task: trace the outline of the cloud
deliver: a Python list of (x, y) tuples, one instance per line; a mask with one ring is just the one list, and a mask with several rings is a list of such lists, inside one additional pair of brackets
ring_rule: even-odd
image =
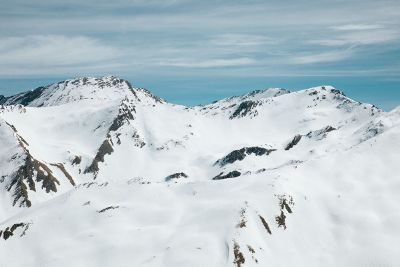
[(239, 34), (223, 34), (218, 36), (217, 36), (210, 39), (209, 42), (210, 44), (220, 46), (238, 46), (243, 47), (254, 46), (258, 46), (271, 44), (275, 44), (279, 41), (275, 38), (271, 38), (261, 35)]
[(327, 46), (357, 45), (370, 45), (391, 42), (393, 42), (400, 39), (399, 36), (399, 31), (396, 29), (387, 29), (382, 26), (374, 27), (378, 25), (347, 25), (343, 26), (338, 34), (331, 33), (332, 37), (328, 39), (322, 39), (310, 40), (309, 43)]
[(291, 62), (295, 64), (310, 64), (321, 63), (332, 62), (341, 61), (345, 59), (348, 59), (352, 54), (351, 50), (337, 50), (335, 51), (331, 51), (319, 53), (314, 53), (306, 55), (296, 56), (292, 58)]
[(367, 30), (371, 30), (380, 29), (384, 28), (384, 26), (376, 24), (346, 24), (348, 25), (333, 26), (332, 29), (340, 31), (350, 31)]
[(83, 36), (42, 35), (35, 35), (23, 37), (8, 37), (0, 39), (0, 65), (8, 65), (29, 64), (41, 66), (46, 65), (64, 65), (85, 64), (104, 61), (115, 57), (119, 52), (112, 47), (101, 44), (98, 40)]
[[(359, 57), (377, 61), (385, 54), (387, 61), (381, 60), (383, 67), (392, 67), (397, 55), (386, 56), (399, 50), (399, 28), (400, 2), (396, 0), (385, 0), (385, 4), (372, 0), (334, 1), (322, 0), (311, 3), (307, 0), (272, 1), (253, 0), (249, 1), (207, 0), (202, 1), (186, 0), (148, 0), (84, 1), (38, 0), (33, 4), (26, 0), (3, 0), (0, 14), (0, 76), (9, 75), (21, 76), (25, 74), (46, 75), (51, 74), (88, 73), (98, 75), (112, 71), (117, 75), (128, 73), (142, 73), (173, 76), (192, 75), (197, 71), (211, 76), (217, 67), (219, 72), (227, 75), (239, 72), (251, 76), (257, 67), (257, 73), (283, 73), (295, 75), (300, 72), (316, 73), (321, 67), (327, 72), (334, 72), (342, 67), (351, 65), (354, 70), (367, 70), (371, 65), (360, 63)], [(292, 64), (307, 64), (307, 68), (297, 69)], [(335, 64), (316, 64), (330, 61)]]
[(207, 68), (226, 67), (239, 66), (248, 65), (256, 63), (257, 62), (253, 59), (249, 58), (232, 58), (228, 59), (212, 59), (196, 61), (192, 61), (191, 59), (182, 60), (178, 60), (164, 61), (158, 63), (158, 65), (162, 66), (166, 66), (194, 68)]
[(10, 73), (10, 70), (17, 70), (15, 74), (22, 74), (24, 71), (28, 73), (37, 71), (41, 69), (58, 68), (75, 68), (78, 66), (84, 68), (88, 66), (94, 66), (106, 61), (112, 60), (118, 57), (120, 53), (116, 48), (105, 45), (95, 39), (83, 36), (44, 35), (34, 35), (22, 37), (6, 37), (0, 38), (0, 74)]

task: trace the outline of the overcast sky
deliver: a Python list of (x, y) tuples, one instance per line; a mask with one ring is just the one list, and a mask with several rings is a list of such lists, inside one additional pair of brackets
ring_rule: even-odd
[[(256, 89), (272, 86), (300, 88), (314, 85), (318, 83), (338, 85), (351, 92), (358, 88), (367, 88), (365, 92), (379, 90), (389, 96), (385, 105), (400, 105), (400, 0), (379, 0), (315, 1), (307, 0), (265, 1), (249, 0), (245, 1), (225, 0), (208, 1), (176, 0), (68, 0), (0, 0), (0, 93), (6, 94), (62, 78), (82, 76), (116, 75), (127, 78), (139, 86), (146, 87), (174, 101), (191, 104), (245, 90)], [(364, 95), (360, 90), (355, 95)]]

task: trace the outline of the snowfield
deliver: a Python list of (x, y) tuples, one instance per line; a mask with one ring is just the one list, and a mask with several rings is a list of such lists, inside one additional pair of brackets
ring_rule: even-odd
[(69, 80), (0, 100), (0, 266), (122, 266), (346, 266), (400, 266), (400, 107), (387, 113), (374, 106), (349, 99), (341, 91), (329, 86), (322, 86), (295, 92), (277, 88), (257, 91), (221, 100), (208, 105), (188, 107), (168, 103), (142, 88), (137, 88), (124, 80), (112, 76)]

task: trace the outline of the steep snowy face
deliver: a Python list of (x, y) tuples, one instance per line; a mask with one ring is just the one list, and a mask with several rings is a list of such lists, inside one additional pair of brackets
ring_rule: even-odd
[(396, 244), (400, 243), (400, 222), (397, 205), (399, 199), (400, 108), (387, 113), (372, 105), (356, 102), (332, 86), (322, 86), (295, 92), (274, 88), (223, 99), (208, 105), (191, 107), (169, 104), (142, 88), (135, 88), (126, 81), (115, 77), (104, 77), (69, 80), (0, 100), (0, 171), (0, 240), (0, 266), (62, 266), (66, 264), (76, 266), (295, 266), (398, 266), (400, 262)]
[(23, 93), (7, 98), (0, 99), (0, 104), (11, 105), (21, 104), (25, 106), (37, 107), (50, 106), (54, 106), (85, 100), (92, 102), (103, 102), (121, 99), (126, 97), (135, 98), (139, 101), (149, 101), (150, 99), (154, 102), (163, 103), (163, 100), (153, 95), (147, 90), (140, 88), (133, 88), (131, 84), (127, 81), (113, 76), (108, 76), (106, 77), (96, 78), (88, 77), (70, 80), (68, 80), (54, 84), (37, 88), (29, 92)]

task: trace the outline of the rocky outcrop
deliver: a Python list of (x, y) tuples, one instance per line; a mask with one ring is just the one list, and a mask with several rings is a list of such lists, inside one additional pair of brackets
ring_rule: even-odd
[(294, 136), (292, 140), (286, 145), (284, 149), (287, 151), (291, 149), (299, 143), (303, 136), (304, 136), (311, 139), (317, 140), (321, 140), (327, 137), (327, 134), (332, 131), (337, 130), (337, 129), (329, 125), (321, 129), (313, 131), (309, 131), (306, 135), (302, 135), (298, 134)]
[(278, 226), (278, 228), (281, 227), (286, 230), (287, 226), (286, 225), (286, 220), (287, 216), (286, 213), (292, 214), (292, 207), (294, 206), (294, 202), (292, 197), (291, 196), (283, 195), (277, 195), (279, 201), (280, 213), (280, 214), (275, 217), (275, 220)]
[(235, 267), (240, 267), (245, 263), (245, 259), (242, 252), (240, 250), (240, 246), (235, 241), (233, 250), (234, 254), (234, 261), (233, 263), (237, 266)]
[(103, 213), (109, 210), (117, 209), (120, 207), (118, 206), (110, 206), (108, 207), (107, 207), (97, 211), (99, 213)]
[(299, 143), (302, 137), (302, 135), (297, 135), (285, 146), (285, 150), (289, 150)]
[(9, 178), (9, 182), (6, 188), (7, 191), (12, 192), (13, 200), (13, 205), (19, 204), (22, 207), (30, 207), (32, 204), (28, 196), (28, 190), (37, 191), (36, 183), (40, 183), (42, 184), (41, 188), (45, 190), (47, 193), (51, 192), (57, 192), (57, 187), (60, 183), (51, 170), (46, 164), (34, 158), (29, 151), (28, 144), (18, 133), (15, 127), (7, 123), (13, 131), (22, 149), (23, 153), (15, 156), (23, 159), (23, 163)]
[(188, 175), (182, 172), (178, 173), (175, 173), (170, 175), (165, 178), (166, 183), (167, 182), (173, 180), (184, 178), (188, 178)]
[(79, 165), (81, 163), (82, 159), (82, 157), (80, 156), (75, 156), (72, 161), (71, 164), (74, 165)]
[(253, 110), (260, 104), (258, 101), (254, 101), (248, 100), (250, 101), (245, 101), (239, 104), (239, 105), (230, 117), (230, 119), (239, 118), (244, 117), (251, 113), (254, 115), (256, 115), (258, 114), (256, 110)]
[(97, 152), (95, 157), (90, 165), (85, 169), (84, 173), (93, 173), (96, 179), (97, 174), (99, 170), (99, 165), (98, 167), (99, 162), (104, 162), (104, 159), (105, 155), (110, 155), (114, 150), (112, 144), (111, 138), (109, 137), (105, 140), (104, 140), (102, 144), (99, 148)]
[(224, 157), (216, 161), (214, 165), (218, 165), (222, 167), (228, 164), (231, 164), (237, 161), (241, 161), (242, 160), (247, 156), (253, 154), (257, 156), (259, 156), (268, 155), (274, 151), (276, 151), (276, 149), (270, 149), (254, 146), (256, 147), (245, 147), (238, 150), (234, 150)]
[(136, 112), (135, 107), (129, 105), (127, 99), (124, 99), (121, 104), (119, 108), (119, 112), (117, 116), (113, 121), (109, 129), (109, 132), (116, 131), (120, 128), (121, 128), (124, 123), (130, 123), (130, 120), (134, 120), (133, 112), (134, 113)]
[[(126, 97), (121, 103), (119, 107), (119, 111), (109, 128), (106, 138), (100, 146), (92, 162), (84, 171), (84, 173), (93, 173), (95, 179), (99, 171), (99, 163), (104, 161), (105, 156), (114, 153), (114, 143), (120, 146), (121, 142), (119, 130), (124, 125), (129, 125), (134, 119), (134, 115), (133, 115), (136, 111), (134, 106), (129, 101)], [(139, 137), (135, 131), (131, 137), (136, 140), (138, 146), (143, 147), (144, 143)]]
[(67, 171), (62, 163), (51, 163), (50, 165), (57, 167), (64, 175), (69, 181), (73, 187), (74, 185), (75, 187), (75, 182), (73, 178)]
[(329, 125), (321, 129), (315, 131), (311, 131), (305, 135), (307, 136), (305, 137), (311, 138), (309, 139), (321, 140), (325, 138), (326, 138), (327, 134), (328, 133), (332, 131), (337, 130), (337, 129)]
[(13, 97), (8, 97), (10, 98), (5, 97), (2, 99), (0, 99), (0, 104), (6, 104), (4, 103), (10, 104), (14, 104), (12, 105), (19, 104), (25, 106), (29, 105), (31, 102), (41, 96), (43, 92), (47, 87), (40, 87), (28, 92), (19, 94)]
[(223, 175), (223, 172), (222, 172), (213, 178), (211, 179), (214, 180), (221, 180), (231, 178), (235, 178), (240, 176), (241, 174), (241, 172), (235, 170), (230, 172), (225, 175)]
[(20, 228), (22, 229), (22, 234), (21, 232), (20, 237), (24, 236), (26, 232), (29, 227), (29, 224), (27, 223), (16, 223), (11, 226), (12, 227), (7, 227), (3, 230), (0, 229), (0, 238), (4, 238), (2, 239), (7, 240), (11, 237), (14, 236), (16, 230)]

